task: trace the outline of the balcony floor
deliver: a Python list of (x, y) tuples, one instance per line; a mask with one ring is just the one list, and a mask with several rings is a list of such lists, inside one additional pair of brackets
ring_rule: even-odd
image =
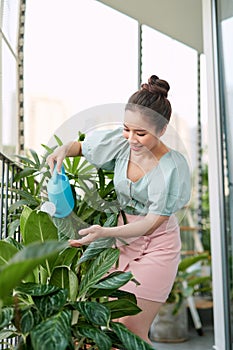
[(204, 334), (203, 336), (199, 336), (194, 328), (190, 329), (189, 334), (189, 338), (187, 341), (180, 343), (163, 343), (153, 342), (154, 349), (159, 350), (189, 350), (187, 349), (196, 350), (209, 350), (213, 349), (214, 341), (214, 333), (213, 326), (209, 326), (204, 327), (203, 332), (204, 330)]

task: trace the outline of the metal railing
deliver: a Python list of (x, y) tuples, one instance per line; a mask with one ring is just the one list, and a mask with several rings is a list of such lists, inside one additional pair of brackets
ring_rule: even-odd
[[(20, 182), (14, 182), (14, 178), (15, 174), (22, 170), (16, 163), (0, 152), (0, 179), (1, 177), (0, 186), (0, 239), (6, 239), (9, 235), (9, 225), (13, 219), (14, 213), (9, 214), (9, 209), (11, 205), (15, 203), (19, 199), (19, 195), (12, 189), (16, 189), (20, 188)], [(14, 233), (14, 238), (19, 241), (19, 233), (17, 229)]]

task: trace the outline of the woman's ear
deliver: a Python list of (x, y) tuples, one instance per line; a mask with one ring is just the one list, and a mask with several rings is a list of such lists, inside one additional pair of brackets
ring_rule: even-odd
[(160, 137), (163, 136), (166, 131), (167, 127), (167, 123), (160, 132), (160, 136), (159, 134)]

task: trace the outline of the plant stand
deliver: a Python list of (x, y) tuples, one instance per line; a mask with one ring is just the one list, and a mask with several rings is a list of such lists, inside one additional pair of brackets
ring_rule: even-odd
[(149, 337), (151, 341), (170, 343), (174, 343), (183, 342), (188, 340), (188, 316), (187, 312), (186, 303), (184, 302), (179, 309), (178, 313), (173, 316), (172, 312), (174, 308), (174, 304), (167, 303), (162, 306), (158, 314), (155, 318), (151, 325), (150, 330)]

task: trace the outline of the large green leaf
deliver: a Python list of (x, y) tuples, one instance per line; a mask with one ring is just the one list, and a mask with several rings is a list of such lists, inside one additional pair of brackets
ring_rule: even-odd
[(95, 257), (101, 253), (104, 250), (113, 246), (115, 242), (115, 238), (108, 237), (110, 238), (101, 238), (94, 241), (88, 245), (82, 256), (79, 260), (78, 263), (80, 264)]
[[(57, 230), (51, 218), (47, 213), (39, 211), (33, 210), (29, 215), (24, 225), (24, 229), (23, 236), (24, 244), (27, 245), (33, 242), (45, 242), (48, 240), (58, 240)], [(47, 271), (50, 277), (54, 264), (57, 257), (53, 256), (43, 262), (43, 266)]]
[(9, 243), (5, 241), (0, 241), (0, 266), (7, 264), (10, 259), (18, 252), (18, 249), (16, 247)]
[(123, 272), (117, 271), (112, 273), (94, 285), (93, 288), (102, 289), (110, 289), (112, 290), (117, 289), (124, 285), (133, 278), (133, 276), (131, 272)]
[(31, 332), (31, 338), (32, 342), (33, 350), (66, 350), (69, 343), (71, 339), (71, 321), (72, 317), (71, 311), (67, 310), (63, 310), (63, 311), (53, 316), (37, 325)]
[(56, 260), (54, 266), (65, 266), (69, 267), (76, 261), (77, 261), (80, 254), (79, 249), (71, 247), (69, 247), (63, 251), (58, 255)]
[(110, 337), (101, 330), (90, 325), (79, 325), (77, 329), (78, 330), (78, 334), (82, 337), (87, 337), (85, 338), (92, 339), (96, 344), (98, 349), (105, 350), (110, 350), (112, 345), (112, 341), (111, 341)]
[(25, 206), (20, 216), (20, 231), (22, 236), (24, 237), (24, 227), (27, 220), (32, 211), (31, 207)]
[(50, 284), (61, 288), (67, 289), (69, 294), (69, 299), (70, 297), (71, 301), (75, 301), (77, 296), (78, 290), (78, 280), (77, 276), (71, 269), (66, 266), (61, 266), (54, 268), (54, 269), (50, 279)]
[[(19, 324), (19, 328), (20, 330), (23, 334), (27, 334), (29, 332), (34, 328), (35, 324), (35, 316), (31, 308), (27, 308), (27, 309), (20, 310)], [(39, 313), (36, 314), (39, 316)]]
[(125, 299), (120, 299), (118, 300), (114, 300), (106, 302), (103, 303), (104, 306), (108, 307), (108, 308), (111, 312), (111, 319), (116, 319), (129, 315), (134, 315), (138, 314), (141, 310), (137, 305), (129, 300)]
[(34, 210), (28, 215), (24, 225), (24, 230), (22, 234), (25, 245), (27, 245), (31, 243), (39, 241), (40, 242), (44, 242), (48, 240), (57, 240), (58, 238), (57, 233), (57, 229), (53, 223), (53, 222), (50, 216), (46, 213), (39, 211)]
[(4, 298), (8, 296), (17, 285), (39, 264), (41, 264), (45, 259), (67, 247), (68, 243), (63, 242), (51, 241), (47, 241), (44, 243), (34, 243), (26, 247), (13, 256), (8, 262), (8, 264), (0, 267), (0, 298)]
[(104, 276), (116, 261), (118, 260), (119, 256), (119, 249), (108, 248), (99, 254), (97, 258), (93, 261), (84, 277), (81, 282), (80, 284), (79, 293), (79, 297), (83, 297), (91, 287), (92, 287)]
[(44, 319), (53, 315), (62, 309), (65, 304), (67, 300), (68, 292), (66, 289), (61, 289), (56, 292), (55, 293), (43, 296), (33, 296), (32, 298), (37, 308)]
[(115, 332), (122, 343), (125, 349), (130, 350), (153, 350), (154, 348), (146, 342), (139, 337), (128, 330), (123, 324), (116, 322), (111, 322), (111, 327), (114, 332)]
[(108, 324), (110, 320), (110, 310), (104, 305), (97, 302), (85, 301), (83, 302), (78, 302), (73, 304), (74, 307), (84, 316), (86, 320), (92, 324), (95, 324), (101, 326), (108, 326)]

